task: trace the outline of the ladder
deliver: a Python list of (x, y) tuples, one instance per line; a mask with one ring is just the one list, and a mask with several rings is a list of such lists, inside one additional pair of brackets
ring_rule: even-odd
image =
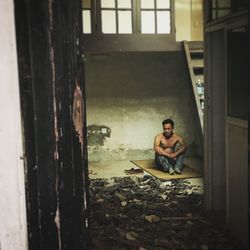
[(192, 87), (197, 109), (197, 114), (198, 112), (201, 128), (203, 132), (203, 127), (204, 105), (204, 55), (203, 42), (191, 42), (183, 41), (183, 44), (189, 70), (191, 82), (192, 82)]

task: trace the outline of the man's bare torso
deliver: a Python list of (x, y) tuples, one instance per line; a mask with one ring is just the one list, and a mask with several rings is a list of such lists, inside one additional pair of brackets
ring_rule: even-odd
[(160, 140), (160, 146), (165, 152), (170, 153), (174, 152), (176, 145), (177, 144), (179, 140), (179, 136), (176, 134), (171, 134), (173, 135), (169, 138), (166, 138), (163, 134), (160, 134), (157, 136)]

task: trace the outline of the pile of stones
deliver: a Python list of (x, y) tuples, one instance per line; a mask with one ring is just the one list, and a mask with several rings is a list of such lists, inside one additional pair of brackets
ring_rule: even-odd
[(237, 249), (234, 242), (231, 241), (225, 229), (221, 226), (215, 225), (204, 218), (203, 209), (203, 200), (202, 187), (198, 186), (192, 185), (186, 180), (175, 180), (167, 181), (156, 179), (148, 175), (141, 178), (135, 176), (106, 179), (95, 179), (91, 180), (90, 189), (90, 225), (91, 249), (96, 250), (161, 250), (165, 249), (176, 250), (186, 249), (215, 250), (233, 250)]

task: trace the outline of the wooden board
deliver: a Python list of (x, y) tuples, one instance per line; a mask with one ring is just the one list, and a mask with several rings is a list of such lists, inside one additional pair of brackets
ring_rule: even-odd
[(157, 169), (155, 165), (155, 163), (153, 159), (148, 159), (146, 160), (131, 160), (132, 164), (133, 163), (140, 168), (157, 178), (162, 179), (176, 179), (195, 178), (202, 177), (202, 173), (201, 173), (194, 169), (184, 164), (184, 167), (180, 176), (180, 174), (168, 175), (170, 174)]

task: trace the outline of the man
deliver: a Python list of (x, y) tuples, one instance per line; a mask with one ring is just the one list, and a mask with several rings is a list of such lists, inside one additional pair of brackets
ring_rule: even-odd
[(182, 165), (184, 158), (184, 154), (187, 148), (187, 146), (183, 139), (180, 135), (176, 134), (173, 132), (174, 128), (174, 124), (173, 120), (169, 119), (167, 119), (162, 122), (163, 129), (163, 133), (157, 135), (154, 140), (155, 160), (155, 161), (157, 168), (162, 170), (165, 172), (169, 172), (170, 175), (173, 175), (174, 173), (181, 174), (182, 169)]

